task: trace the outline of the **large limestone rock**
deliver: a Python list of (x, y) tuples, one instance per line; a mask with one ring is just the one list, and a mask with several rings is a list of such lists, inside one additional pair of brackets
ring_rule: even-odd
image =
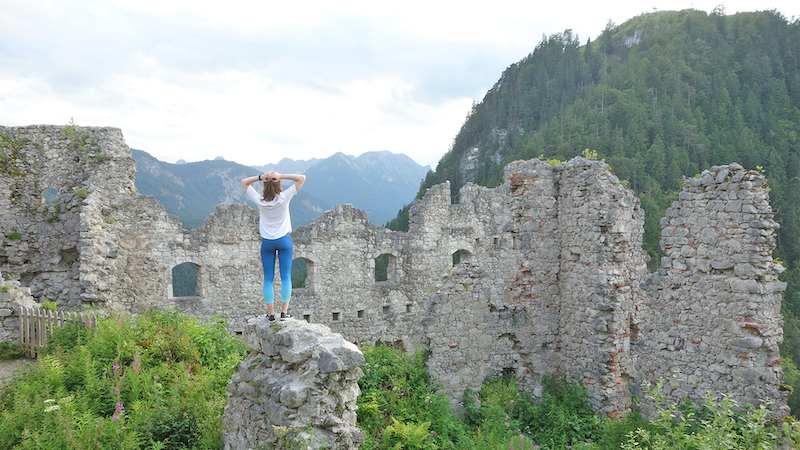
[(224, 437), (225, 449), (279, 448), (294, 441), (310, 449), (356, 449), (365, 439), (365, 433), (356, 427), (357, 396), (361, 393), (357, 382), (363, 374), (360, 367), (366, 361), (360, 350), (324, 325), (307, 323), (301, 320), (269, 321), (265, 315), (247, 321), (243, 336), (245, 342), (253, 352), (251, 357), (241, 363), (227, 388), (229, 400), (222, 419), (226, 429)]

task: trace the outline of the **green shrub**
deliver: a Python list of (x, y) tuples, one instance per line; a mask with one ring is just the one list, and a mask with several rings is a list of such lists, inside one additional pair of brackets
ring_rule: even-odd
[(8, 239), (11, 240), (17, 240), (21, 239), (21, 234), (18, 232), (10, 232), (7, 236)]
[(57, 302), (48, 300), (42, 303), (41, 304), (41, 308), (50, 311), (54, 311), (58, 310), (59, 306), (58, 306)]
[(25, 356), (24, 352), (18, 345), (11, 342), (0, 342), (0, 361), (7, 361), (19, 359)]
[[(383, 345), (368, 345), (362, 349), (367, 361), (363, 368), (365, 375), (358, 381), (362, 392), (358, 400), (358, 426), (366, 432), (367, 441), (361, 446), (362, 450), (393, 448), (398, 444), (398, 436), (413, 436), (413, 440), (397, 448), (455, 448), (455, 443), (462, 441), (464, 427), (449, 407), (449, 397), (439, 393), (425, 366), (427, 355), (422, 352), (411, 354)], [(424, 428), (426, 437), (421, 439)]]
[(647, 430), (650, 432), (657, 432), (654, 426), (643, 417), (638, 409), (634, 408), (624, 419), (608, 419), (603, 421), (601, 427), (596, 443), (599, 450), (616, 450), (620, 449), (622, 444), (628, 442), (629, 434), (639, 429)]
[(143, 449), (147, 448), (178, 449), (188, 448), (209, 449), (221, 447), (221, 416), (226, 403), (225, 386), (230, 380), (234, 366), (244, 357), (244, 343), (224, 333), (224, 321), (217, 319), (203, 323), (174, 311), (142, 313), (135, 321), (123, 316), (98, 320), (96, 334), (85, 324), (71, 324), (56, 330), (47, 347), (42, 349), (38, 363), (26, 366), (24, 374), (0, 392), (0, 440), (6, 448), (98, 448)]
[[(763, 404), (757, 408), (746, 404), (741, 408), (731, 396), (725, 395), (716, 399), (709, 391), (698, 404), (686, 399), (679, 403), (671, 402), (664, 393), (664, 380), (660, 379), (654, 388), (647, 393), (647, 398), (652, 400), (656, 409), (656, 415), (649, 429), (639, 428), (630, 434), (627, 442), (621, 446), (626, 450), (651, 449), (655, 450), (681, 448), (694, 449), (772, 449), (782, 443), (790, 444), (797, 438), (797, 430), (793, 425), (785, 426), (770, 419), (769, 412)], [(673, 385), (678, 385), (677, 374)]]
[[(593, 442), (597, 437), (600, 430), (600, 421), (591, 409), (586, 391), (577, 381), (569, 382), (563, 375), (543, 376), (544, 396), (540, 401), (535, 401), (527, 394), (519, 391), (514, 378), (502, 378), (498, 380), (486, 380), (483, 385), (479, 397), (481, 404), (479, 408), (468, 390), (463, 399), (465, 423), (486, 438), (490, 442), (504, 442), (504, 448), (508, 448), (507, 440), (514, 436), (528, 436), (535, 444), (547, 449), (578, 448), (576, 446), (586, 442)], [(524, 440), (514, 439), (519, 447)]]
[(538, 444), (546, 448), (563, 448), (584, 442), (594, 442), (600, 430), (600, 421), (593, 411), (588, 400), (588, 393), (578, 381), (570, 381), (562, 374), (549, 376), (545, 375), (542, 380), (544, 388), (544, 396), (538, 403), (526, 396), (520, 395), (515, 399), (507, 401), (510, 406), (508, 413), (519, 431), (529, 436)]

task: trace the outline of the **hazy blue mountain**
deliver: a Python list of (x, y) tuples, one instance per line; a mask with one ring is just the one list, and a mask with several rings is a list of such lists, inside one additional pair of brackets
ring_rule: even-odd
[[(133, 158), (137, 161), (137, 172), (135, 178), (135, 185), (140, 193), (154, 196), (166, 209), (168, 213), (178, 216), (185, 227), (191, 229), (201, 225), (218, 204), (225, 203), (231, 204), (238, 203), (253, 205), (246, 197), (239, 180), (258, 173), (254, 169), (237, 163), (219, 159), (179, 164), (172, 164), (160, 161), (144, 151), (131, 149)], [(307, 225), (323, 212), (333, 206), (324, 203), (313, 197), (308, 190), (302, 189), (291, 203), (290, 208), (294, 225)]]
[(323, 212), (338, 204), (350, 203), (367, 211), (372, 222), (381, 225), (395, 216), (400, 208), (414, 198), (420, 182), (430, 168), (420, 166), (408, 157), (387, 152), (370, 152), (356, 158), (339, 153), (323, 160), (297, 161), (286, 158), (277, 164), (253, 168), (219, 158), (212, 160), (179, 164), (172, 164), (160, 161), (144, 151), (131, 149), (137, 168), (135, 184), (140, 193), (154, 196), (166, 209), (168, 213), (178, 216), (186, 228), (195, 228), (203, 223), (206, 217), (221, 203), (236, 203), (251, 204), (244, 193), (239, 180), (266, 170), (276, 170), (280, 172), (306, 173), (308, 178), (304, 187), (290, 205), (294, 226), (309, 224)]
[(350, 203), (366, 211), (371, 222), (382, 225), (394, 218), (404, 205), (414, 199), (421, 181), (429, 170), (429, 166), (420, 166), (409, 157), (403, 154), (396, 154), (386, 151), (364, 153), (357, 157), (337, 153), (308, 168), (306, 186), (313, 195), (325, 203), (332, 204)]
[(261, 166), (251, 166), (261, 172), (274, 171), (281, 173), (303, 173), (310, 167), (316, 164), (321, 160), (317, 158), (313, 158), (309, 160), (295, 160), (288, 158), (283, 158), (276, 164), (272, 164), (272, 163)]

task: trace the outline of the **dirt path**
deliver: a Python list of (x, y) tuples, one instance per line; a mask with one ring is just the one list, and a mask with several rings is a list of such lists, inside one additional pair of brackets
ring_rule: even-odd
[(33, 362), (35, 359), (22, 358), (21, 359), (9, 361), (4, 361), (0, 362), (0, 388), (2, 388), (5, 384), (12, 376), (15, 370), (23, 365)]

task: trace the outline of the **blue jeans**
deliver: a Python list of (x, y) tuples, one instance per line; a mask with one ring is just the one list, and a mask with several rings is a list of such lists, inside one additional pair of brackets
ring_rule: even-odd
[(289, 302), (291, 295), (292, 288), (291, 275), (291, 269), (293, 254), (293, 244), (289, 233), (279, 239), (271, 240), (262, 238), (261, 251), (261, 256), (264, 275), (263, 294), (265, 302), (269, 304), (274, 302), (274, 290), (273, 286), (275, 271), (275, 265), (276, 253), (278, 258), (281, 283), (281, 302)]

